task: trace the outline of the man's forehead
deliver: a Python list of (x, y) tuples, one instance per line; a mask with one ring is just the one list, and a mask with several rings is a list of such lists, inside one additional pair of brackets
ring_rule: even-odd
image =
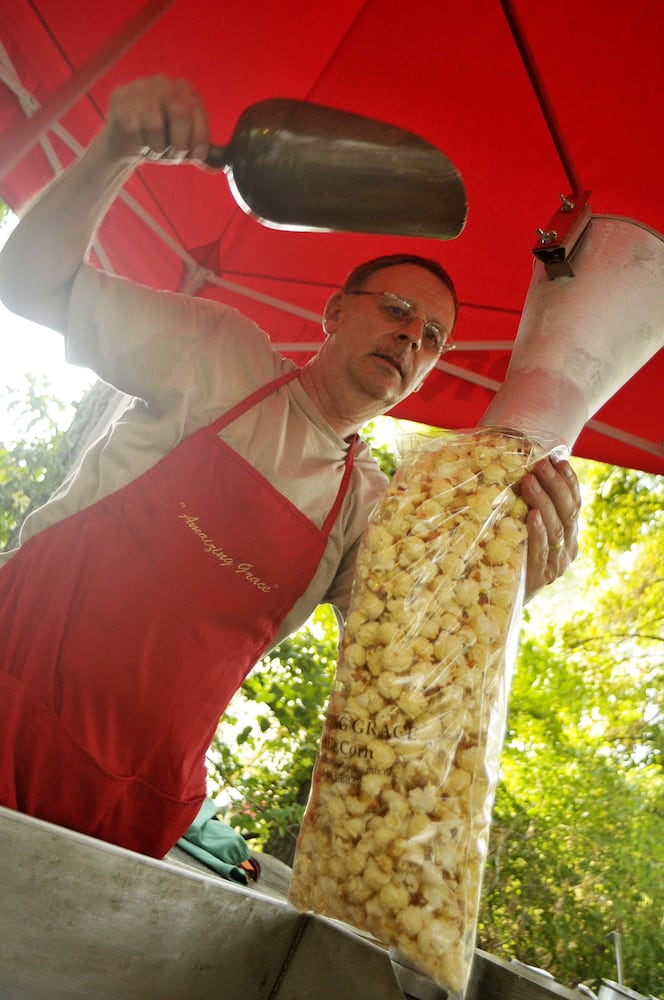
[(441, 311), (454, 310), (454, 305), (452, 293), (439, 277), (425, 267), (416, 264), (408, 263), (387, 266), (371, 274), (361, 285), (366, 290), (391, 292), (413, 301)]

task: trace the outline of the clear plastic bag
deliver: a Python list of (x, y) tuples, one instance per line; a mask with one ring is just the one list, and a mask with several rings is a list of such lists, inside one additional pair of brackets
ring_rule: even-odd
[(435, 440), (414, 460), (400, 468), (372, 516), (363, 538), (337, 669), (308, 804), (298, 841), (290, 897), (294, 906), (347, 922), (392, 947), (456, 998), (463, 997), (474, 953), (479, 901), (522, 601), (526, 550), (526, 506), (517, 489), (525, 470), (548, 452), (518, 431), (482, 428)]

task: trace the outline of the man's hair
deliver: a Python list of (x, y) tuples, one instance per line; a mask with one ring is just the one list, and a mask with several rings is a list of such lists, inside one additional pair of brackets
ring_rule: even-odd
[(405, 264), (412, 264), (427, 270), (440, 280), (450, 293), (452, 297), (454, 306), (454, 326), (457, 318), (459, 305), (453, 281), (447, 272), (436, 260), (413, 254), (399, 253), (373, 258), (357, 266), (348, 274), (342, 287), (343, 292), (357, 291), (371, 275), (385, 268)]

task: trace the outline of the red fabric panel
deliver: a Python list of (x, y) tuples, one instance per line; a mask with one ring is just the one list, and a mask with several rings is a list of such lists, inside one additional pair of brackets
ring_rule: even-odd
[[(357, 261), (377, 253), (405, 250), (437, 256), (454, 274), (462, 304), (456, 340), (512, 340), (528, 285), (537, 226), (545, 227), (569, 185), (498, 0), (421, 0), (408, 6), (392, 0), (342, 0), (326, 5), (256, 0), (250, 5), (179, 0), (67, 116), (63, 122), (84, 145), (100, 125), (111, 91), (120, 82), (159, 71), (190, 77), (209, 103), (214, 141), (225, 144), (242, 109), (257, 99), (278, 96), (305, 98), (386, 120), (422, 135), (450, 155), (465, 177), (470, 209), (465, 232), (453, 242), (337, 234), (294, 234), (266, 230), (244, 216), (234, 204), (224, 178), (189, 169), (144, 168), (128, 188), (177, 245), (190, 249), (216, 243), (222, 276), (319, 313), (328, 294)], [(555, 7), (518, 0), (516, 6), (578, 174), (591, 195), (593, 211), (633, 217), (664, 233), (661, 167), (663, 158), (661, 40), (664, 36), (664, 5), (646, 0), (610, 5), (603, 0), (559, 0)], [(140, 7), (138, 0), (120, 0), (83, 19), (75, 0), (16, 0), (3, 14), (0, 37), (25, 87), (42, 102)], [(101, 238), (116, 271), (164, 287), (179, 287), (183, 262), (123, 206), (115, 206), (103, 227)], [(596, 416), (657, 446), (664, 437), (660, 387), (664, 381), (664, 356), (662, 352)], [(427, 392), (399, 406), (398, 414), (442, 426), (470, 426), (490, 400), (490, 391), (440, 374)], [(664, 451), (653, 454), (587, 430), (576, 445), (578, 454), (664, 474)], [(0, 183), (0, 194), (17, 208), (51, 176), (44, 156), (37, 150)], [(267, 306), (236, 300), (281, 342), (316, 340), (315, 325)], [(485, 353), (459, 350), (454, 363), (500, 380), (507, 364), (503, 349)], [(0, 137), (13, 134), (23, 115), (10, 91), (0, 86)], [(202, 294), (220, 295), (211, 284)]]

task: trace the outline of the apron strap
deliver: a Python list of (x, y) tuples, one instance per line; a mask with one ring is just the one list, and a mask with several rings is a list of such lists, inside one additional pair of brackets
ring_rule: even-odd
[(344, 474), (334, 503), (328, 514), (321, 530), (326, 539), (330, 533), (344, 500), (348, 487), (353, 468), (354, 454), (358, 435), (354, 434), (351, 440), (346, 461)]
[(301, 375), (299, 367), (294, 370), (287, 372), (270, 382), (262, 386), (237, 403), (229, 410), (211, 424), (210, 429), (216, 431), (223, 429), (237, 418), (284, 385)]

